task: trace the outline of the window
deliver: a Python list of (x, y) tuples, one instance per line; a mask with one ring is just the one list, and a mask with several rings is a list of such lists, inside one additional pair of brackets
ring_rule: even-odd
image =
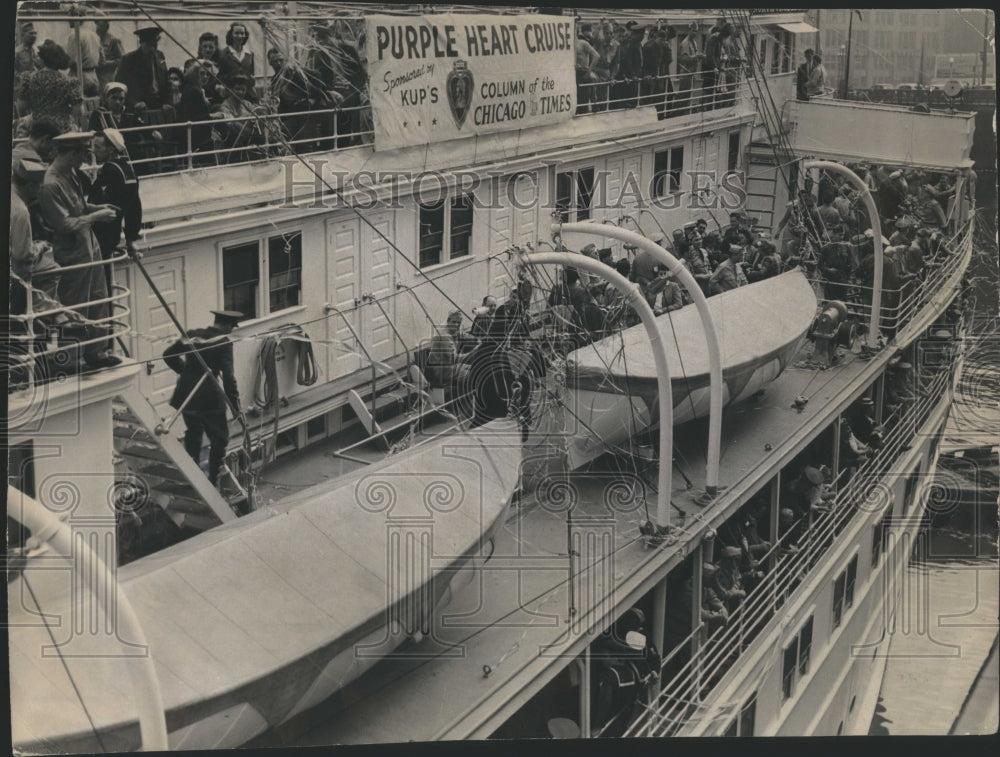
[(296, 233), (289, 236), (270, 237), (268, 241), (268, 278), (269, 308), (271, 313), (300, 305), (302, 277), (302, 240), (301, 233)]
[(848, 566), (846, 574), (845, 599), (844, 602), (845, 608), (849, 608), (853, 606), (854, 594), (857, 576), (857, 571), (858, 557), (854, 556)]
[(917, 23), (917, 14), (912, 12), (899, 12), (899, 24), (906, 26), (915, 26)]
[(803, 626), (799, 636), (799, 672), (800, 676), (804, 676), (808, 674), (809, 670), (812, 636), (813, 620), (811, 616)]
[(660, 198), (677, 193), (681, 191), (681, 181), (683, 169), (684, 147), (680, 146), (654, 152), (653, 197)]
[(421, 268), (430, 267), (451, 260), (470, 255), (473, 224), (473, 204), (471, 195), (464, 195), (434, 203), (419, 205), (419, 264)]
[(790, 698), (794, 689), (795, 676), (797, 661), (797, 639), (784, 649), (783, 658), (783, 699), (786, 700)]
[(917, 483), (921, 475), (921, 467), (919, 464), (906, 480), (904, 495), (904, 511), (909, 510), (916, 501), (914, 494)]
[(767, 38), (766, 36), (759, 39), (759, 58), (761, 69), (763, 69), (767, 62)]
[(780, 73), (789, 73), (792, 69), (794, 40), (794, 36), (789, 32), (783, 31), (777, 31), (774, 35), (775, 41), (773, 47), (773, 56), (771, 60), (769, 70), (771, 75), (776, 75)]
[(729, 171), (734, 171), (738, 168), (740, 160), (741, 136), (739, 131), (730, 133), (728, 143), (728, 159), (727, 163)]
[(908, 50), (913, 50), (916, 45), (916, 33), (913, 31), (904, 31), (899, 33), (899, 46)]
[(873, 569), (877, 566), (884, 550), (886, 535), (886, 518), (884, 517), (873, 526), (871, 549), (871, 565)]
[(556, 174), (556, 207), (563, 222), (572, 222), (588, 220), (591, 216), (591, 212), (594, 189), (594, 167), (589, 167)]
[(726, 730), (723, 735), (727, 737), (748, 737), (754, 735), (754, 726), (756, 710), (756, 692), (754, 692), (748, 700), (740, 709), (739, 715), (735, 717)]
[(883, 30), (875, 30), (873, 34), (874, 45), (876, 48), (878, 53), (882, 55), (886, 55), (892, 50), (892, 35), (891, 31)]
[(835, 580), (834, 586), (833, 609), (833, 628), (840, 626), (845, 610), (853, 606), (854, 591), (857, 575), (857, 564), (858, 558), (856, 554), (851, 560), (845, 571), (841, 572)]
[[(222, 248), (223, 275), (223, 309), (240, 311), (249, 319), (255, 318), (299, 305), (301, 301), (302, 271), (302, 243), (301, 232), (293, 232), (267, 238), (263, 259), (261, 253), (262, 246), (259, 240)], [(267, 300), (261, 302), (260, 291), (267, 291)], [(262, 280), (261, 271), (267, 271), (266, 280)]]
[(803, 677), (807, 675), (809, 671), (812, 639), (813, 618), (811, 614), (801, 627), (798, 633), (784, 649), (782, 682), (783, 700), (789, 699), (794, 692), (796, 676)]
[(223, 249), (223, 269), (224, 309), (241, 312), (248, 318), (258, 318), (257, 295), (260, 281), (259, 252), (259, 242), (250, 243)]

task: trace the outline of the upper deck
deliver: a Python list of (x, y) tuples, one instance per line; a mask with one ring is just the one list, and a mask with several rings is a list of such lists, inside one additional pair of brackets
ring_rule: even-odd
[[(344, 4), (336, 9), (299, 4), (292, 15), (285, 4), (265, 3), (238, 10), (172, 8), (104, 10), (101, 15), (130, 53), (134, 28), (156, 24), (164, 32), (159, 46), (168, 66), (180, 67), (196, 57), (202, 32), (216, 32), (221, 48), (226, 24), (239, 20), (249, 25), (247, 48), (254, 58), (256, 112), (194, 117), (180, 104), (149, 107), (120, 123), (141, 181), (146, 224), (159, 227), (259, 206), (273, 212), (300, 204), (317, 208), (323, 195), (346, 204), (396, 191), (420, 172), (518, 170), (519, 166), (573, 160), (624, 145), (650, 144), (695, 131), (705, 133), (754, 118), (754, 104), (737, 65), (722, 82), (678, 69), (678, 44), (692, 23), (698, 46), (703, 51), (709, 28), (726, 14), (719, 10), (624, 11), (612, 16), (583, 11), (579, 18), (525, 9), (481, 6), (470, 15), (465, 8)], [(672, 29), (667, 42), (673, 62), (654, 71), (646, 64), (640, 79), (621, 62), (614, 71), (595, 63), (597, 75), (584, 81), (575, 78), (573, 42), (584, 27), (603, 28), (618, 39), (601, 53), (619, 59), (627, 41), (626, 22)], [(314, 92), (295, 107), (278, 99), (281, 76), (299, 76), (331, 48), (358, 57), (349, 97), (332, 105)], [(779, 27), (802, 21), (801, 10), (752, 16), (772, 94), (780, 102), (790, 95), (794, 34)], [(72, 36), (65, 10), (22, 9), (18, 20), (33, 20), (40, 39), (65, 40)], [(474, 85), (465, 109), (447, 91), (455, 59), (466, 66)], [(86, 97), (80, 126), (100, 129), (101, 97)], [(415, 39), (452, 33), (455, 47), (443, 49), (404, 44), (410, 31)], [(531, 35), (561, 29), (566, 43), (542, 55)], [(509, 32), (508, 44), (486, 48), (477, 36)], [(278, 50), (288, 62), (277, 76), (268, 64), (268, 50)], [(344, 179), (364, 170), (374, 173), (364, 186), (345, 186)], [(333, 16), (328, 37), (317, 36), (315, 25)], [(155, 231), (148, 236), (154, 246), (170, 241)], [(403, 170), (410, 176), (390, 178), (390, 172)], [(215, 79), (219, 97), (226, 91)], [(397, 31), (401, 44), (391, 46)]]

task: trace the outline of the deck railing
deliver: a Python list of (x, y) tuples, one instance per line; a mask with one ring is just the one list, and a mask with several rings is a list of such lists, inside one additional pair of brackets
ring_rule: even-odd
[[(972, 241), (972, 231), (971, 222), (966, 222), (953, 234), (944, 240), (936, 252), (924, 260), (923, 270), (919, 274), (905, 275), (900, 287), (883, 287), (880, 312), (880, 329), (893, 335), (913, 319), (920, 310), (924, 308), (961, 266)], [(867, 323), (871, 312), (872, 287), (856, 282), (827, 282), (819, 276), (813, 278), (814, 284), (829, 285), (846, 292), (847, 296), (845, 303), (849, 312), (859, 323)], [(826, 290), (827, 299), (839, 299), (830, 295), (830, 290)]]
[[(664, 670), (679, 654), (682, 658), (697, 634), (702, 637), (698, 653), (686, 661), (679, 671), (663, 684), (659, 700), (648, 708), (626, 731), (625, 736), (667, 736), (707, 715), (716, 704), (709, 694), (722, 680), (736, 659), (775, 617), (776, 612), (831, 547), (835, 538), (858, 515), (884, 510), (890, 499), (877, 496), (883, 490), (879, 486), (893, 466), (910, 447), (915, 433), (929, 417), (951, 384), (950, 363), (943, 363), (928, 379), (919, 396), (889, 417), (884, 424), (887, 428), (881, 447), (848, 478), (846, 469), (838, 477), (839, 489), (826, 512), (814, 512), (804, 516), (797, 526), (790, 527), (759, 561), (762, 566), (771, 556), (777, 556), (777, 563), (731, 614), (725, 626), (708, 635), (704, 623), (664, 658)], [(798, 536), (797, 544), (790, 544), (792, 536)]]
[(577, 88), (577, 116), (644, 106), (656, 106), (660, 119), (677, 117), (693, 113), (705, 112), (732, 107), (741, 102), (748, 90), (746, 81), (739, 77), (739, 68), (732, 68), (712, 86), (705, 86), (701, 74), (682, 74), (580, 83)]
[[(278, 113), (269, 108), (269, 112), (236, 117), (218, 117), (197, 121), (162, 121), (163, 111), (147, 112), (148, 124), (120, 129), (137, 172), (142, 176), (161, 175), (212, 167), (267, 160), (284, 155), (336, 151), (373, 143), (375, 138), (370, 104), (359, 106)], [(728, 109), (746, 101), (747, 84), (736, 67), (725, 72), (714, 85), (704, 86), (700, 73), (671, 75), (581, 83), (577, 87), (578, 104), (575, 117), (645, 106), (655, 106), (661, 119)]]
[[(95, 275), (105, 275), (106, 267), (110, 272), (111, 291), (108, 297), (65, 306), (55, 298), (44, 294), (39, 287), (11, 272), (12, 283), (25, 289), (25, 313), (8, 315), (9, 325), (7, 358), (10, 375), (9, 391), (18, 391), (54, 379), (85, 352), (87, 347), (120, 339), (131, 331), (129, 323), (131, 311), (128, 305), (131, 290), (114, 282), (113, 272), (115, 264), (126, 259), (127, 255), (123, 252), (110, 258), (59, 267), (55, 274), (92, 269)], [(84, 314), (90, 307), (108, 305), (109, 316), (91, 319)]]

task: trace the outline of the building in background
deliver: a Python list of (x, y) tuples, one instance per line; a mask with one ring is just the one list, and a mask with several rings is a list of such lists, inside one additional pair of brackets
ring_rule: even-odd
[[(932, 10), (920, 9), (863, 9), (854, 18), (851, 43), (850, 88), (863, 89), (878, 85), (894, 86), (902, 84), (930, 85), (943, 76), (947, 79), (948, 59), (955, 57), (955, 74), (969, 68), (970, 55), (975, 55), (974, 70), (959, 78), (971, 85), (982, 82), (984, 38), (993, 39), (995, 25), (992, 11), (981, 9), (949, 9)], [(824, 9), (816, 11), (815, 23), (820, 29), (818, 47), (831, 81), (842, 87), (848, 43), (849, 14), (855, 12), (847, 9)], [(994, 80), (992, 59), (987, 57), (987, 83)], [(992, 45), (987, 43), (987, 52), (992, 54)]]

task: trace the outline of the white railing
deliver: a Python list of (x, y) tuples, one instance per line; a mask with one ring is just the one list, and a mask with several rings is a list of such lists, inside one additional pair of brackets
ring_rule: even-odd
[[(203, 168), (265, 160), (284, 155), (331, 151), (373, 144), (374, 134), (370, 104), (358, 106), (279, 113), (271, 112), (235, 117), (216, 117), (198, 121), (166, 121), (122, 128), (131, 161), (140, 175), (161, 175)], [(581, 83), (577, 87), (578, 103), (576, 117), (642, 106), (655, 106), (661, 119), (731, 108), (745, 101), (749, 88), (736, 69), (728, 69), (713, 85), (705, 86), (700, 74), (683, 74)], [(157, 111), (156, 120), (163, 118), (163, 111)]]
[[(833, 543), (835, 538), (857, 514), (873, 512), (872, 492), (910, 445), (915, 432), (927, 419), (951, 384), (949, 365), (940, 368), (909, 407), (884, 422), (888, 430), (879, 449), (840, 487), (827, 512), (808, 514), (787, 530), (758, 562), (763, 565), (772, 557), (777, 557), (777, 564), (747, 596), (730, 616), (725, 626), (706, 638), (703, 623), (664, 658), (664, 667), (699, 635), (703, 638), (700, 649), (661, 689), (661, 698), (630, 726), (624, 736), (667, 736), (676, 733), (683, 725), (695, 722), (707, 713), (712, 704), (709, 694), (731, 667), (736, 658), (775, 616), (777, 610), (808, 575)], [(796, 545), (790, 544), (792, 535), (798, 537)], [(845, 477), (846, 468), (834, 483)], [(885, 502), (875, 502), (881, 509)], [(816, 649), (815, 638), (811, 648)], [(793, 546), (795, 551), (786, 553)]]
[[(119, 338), (130, 333), (129, 319), (131, 311), (127, 304), (131, 290), (111, 280), (111, 293), (105, 298), (68, 305), (58, 302), (57, 298), (42, 294), (39, 288), (11, 271), (12, 282), (25, 289), (25, 313), (9, 315), (8, 352), (7, 356), (10, 379), (9, 391), (27, 388), (52, 379), (43, 368), (49, 360), (60, 366), (83, 354), (85, 348)], [(94, 275), (104, 275), (105, 266), (112, 271), (115, 264), (126, 259), (128, 255), (121, 253), (110, 258), (63, 266), (52, 273), (46, 273), (46, 278), (72, 271), (95, 269)], [(83, 311), (102, 305), (108, 305), (109, 316), (90, 320)], [(76, 331), (80, 336), (70, 337), (63, 329)], [(36, 302), (43, 303), (41, 311), (35, 309)]]
[(705, 87), (700, 74), (684, 74), (590, 82), (577, 85), (577, 116), (631, 108), (645, 105), (657, 107), (660, 119), (732, 107), (744, 98), (748, 90), (747, 83), (739, 77), (739, 69), (728, 69), (725, 75), (720, 75), (714, 84)]

